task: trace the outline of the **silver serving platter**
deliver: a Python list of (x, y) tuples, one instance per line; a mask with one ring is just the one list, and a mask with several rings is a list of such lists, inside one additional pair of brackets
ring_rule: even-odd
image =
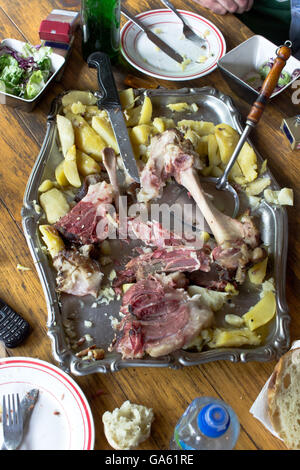
[[(285, 295), (287, 250), (288, 244), (288, 223), (286, 210), (282, 206), (269, 205), (263, 200), (253, 212), (259, 223), (263, 243), (269, 247), (271, 263), (270, 275), (275, 281), (277, 304), (277, 315), (264, 329), (263, 344), (257, 347), (224, 348), (207, 350), (200, 352), (180, 350), (166, 356), (154, 359), (147, 357), (137, 360), (122, 360), (120, 353), (108, 352), (103, 360), (91, 361), (77, 357), (70, 345), (70, 331), (79, 338), (86, 333), (93, 338), (92, 343), (106, 350), (114, 336), (111, 318), (118, 318), (120, 301), (114, 300), (107, 305), (99, 303), (95, 309), (94, 300), (90, 295), (81, 298), (69, 295), (58, 297), (55, 282), (55, 273), (47, 256), (43, 250), (43, 245), (39, 237), (38, 224), (43, 221), (43, 214), (36, 212), (36, 201), (38, 201), (38, 187), (45, 178), (54, 179), (54, 169), (62, 159), (58, 141), (55, 118), (61, 109), (61, 95), (54, 100), (48, 117), (46, 135), (41, 149), (26, 187), (22, 211), (23, 230), (43, 288), (47, 304), (48, 314), (47, 326), (52, 345), (53, 356), (62, 369), (75, 375), (85, 375), (100, 372), (114, 372), (129, 367), (163, 367), (178, 368), (184, 366), (194, 366), (211, 361), (228, 360), (233, 362), (266, 361), (277, 359), (289, 348), (290, 340), (289, 326), (290, 320)], [(159, 89), (155, 90), (138, 90), (139, 95), (147, 93), (153, 104), (153, 116), (166, 116), (175, 119), (195, 119), (229, 124), (241, 133), (243, 128), (241, 117), (234, 105), (232, 99), (210, 86), (196, 89), (185, 88), (178, 90)], [(243, 314), (259, 300), (259, 289), (246, 283), (227, 313)], [(184, 101), (188, 103), (197, 103), (199, 110), (191, 115), (170, 112), (165, 104)], [(217, 325), (224, 325), (224, 311), (220, 310), (216, 317)], [(273, 189), (279, 189), (278, 184), (269, 172)], [(92, 327), (86, 328), (86, 320), (91, 321)], [(261, 155), (257, 156), (262, 163)], [(85, 344), (81, 349), (89, 346)]]

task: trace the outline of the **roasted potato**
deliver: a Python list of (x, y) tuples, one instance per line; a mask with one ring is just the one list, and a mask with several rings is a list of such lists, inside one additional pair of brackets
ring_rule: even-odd
[(85, 153), (80, 150), (77, 149), (76, 154), (77, 165), (79, 173), (83, 176), (87, 176), (87, 175), (100, 173), (101, 169), (100, 165), (91, 157)]
[(62, 97), (62, 105), (65, 107), (69, 105), (71, 105), (75, 102), (80, 102), (85, 105), (92, 105), (96, 104), (97, 100), (97, 99), (91, 92), (85, 91), (74, 90), (69, 92)]
[(55, 177), (58, 184), (63, 187), (64, 186), (68, 186), (69, 184), (69, 182), (65, 175), (64, 170), (64, 159), (62, 162), (58, 164), (55, 170)]
[(63, 155), (65, 158), (66, 153), (75, 142), (75, 137), (72, 122), (64, 116), (58, 115), (56, 117), (57, 127)]
[(64, 173), (69, 183), (73, 186), (79, 188), (81, 185), (81, 180), (79, 174), (77, 164), (76, 151), (76, 147), (74, 144), (68, 151), (65, 157), (63, 168), (64, 169)]
[(201, 301), (215, 312), (221, 309), (228, 298), (228, 293), (220, 292), (208, 289), (196, 285), (192, 285), (188, 287), (188, 294), (192, 297), (198, 295)]
[(245, 345), (251, 345), (258, 346), (261, 342), (261, 337), (246, 327), (241, 328), (233, 329), (218, 328), (214, 329), (211, 341), (208, 342), (208, 347), (212, 348), (231, 347), (239, 347)]
[(276, 312), (276, 298), (274, 292), (270, 291), (267, 291), (259, 302), (253, 307), (245, 314), (243, 316), (245, 323), (251, 331), (252, 331), (269, 322), (274, 316)]
[(49, 190), (53, 188), (54, 186), (54, 182), (48, 179), (45, 179), (41, 184), (38, 189), (39, 192), (44, 192)]
[(59, 254), (59, 252), (63, 250), (65, 246), (63, 241), (55, 227), (48, 225), (41, 225), (40, 224), (39, 229), (42, 235), (42, 238), (46, 246), (51, 257), (53, 258)]
[(151, 99), (147, 96), (145, 96), (141, 111), (141, 112), (138, 124), (140, 125), (149, 124), (151, 123), (152, 113), (152, 104)]
[(119, 149), (113, 130), (109, 121), (109, 120), (99, 116), (94, 116), (92, 119), (92, 127), (100, 136), (106, 143), (108, 146), (113, 148), (116, 153), (116, 154), (120, 154)]
[(259, 263), (256, 264), (250, 268), (249, 267), (248, 273), (249, 279), (251, 283), (256, 284), (262, 284), (266, 275), (267, 266), (268, 262), (268, 258), (267, 256), (264, 260)]
[(271, 179), (268, 177), (259, 177), (261, 178), (257, 178), (254, 182), (248, 183), (246, 188), (246, 192), (248, 196), (256, 196), (262, 193), (271, 183)]
[(86, 153), (90, 155), (97, 161), (102, 161), (102, 151), (107, 145), (106, 143), (100, 136), (88, 123), (82, 116), (71, 113), (67, 113), (66, 117), (67, 116), (72, 122), (74, 130), (76, 147)]
[(132, 88), (128, 88), (119, 92), (120, 102), (123, 110), (127, 109), (131, 109), (134, 107), (135, 99), (134, 92)]
[(48, 191), (41, 194), (39, 199), (42, 207), (46, 215), (49, 224), (53, 224), (55, 223), (68, 212), (70, 208), (66, 198), (60, 190), (56, 188), (52, 188), (52, 189)]
[(187, 129), (185, 130), (190, 129), (194, 131), (200, 136), (205, 136), (209, 134), (214, 134), (215, 130), (215, 125), (211, 122), (202, 121), (188, 120), (182, 120), (177, 123), (177, 126), (180, 128)]
[(132, 127), (138, 125), (140, 118), (142, 108), (142, 104), (131, 109), (128, 109), (124, 111), (124, 116), (127, 128), (128, 127)]

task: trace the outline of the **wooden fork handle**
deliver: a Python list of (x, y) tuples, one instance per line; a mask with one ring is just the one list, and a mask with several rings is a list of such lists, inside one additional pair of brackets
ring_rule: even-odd
[(259, 95), (252, 107), (247, 117), (247, 123), (249, 120), (249, 124), (253, 126), (257, 125), (262, 115), (266, 105), (274, 90), (277, 84), (282, 70), (291, 54), (291, 49), (288, 40), (284, 45), (276, 50), (277, 56), (271, 69), (264, 81)]

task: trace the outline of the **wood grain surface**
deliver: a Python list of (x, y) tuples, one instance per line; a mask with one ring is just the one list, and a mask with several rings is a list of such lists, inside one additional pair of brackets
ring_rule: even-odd
[[(236, 450), (285, 450), (284, 444), (269, 433), (248, 411), (274, 368), (275, 362), (260, 363), (256, 362), (244, 364), (221, 361), (178, 370), (147, 368), (136, 368), (103, 375), (99, 374), (74, 378), (86, 395), (92, 409), (96, 431), (95, 449), (111, 449), (104, 436), (101, 418), (104, 412), (118, 407), (126, 400), (152, 407), (155, 415), (151, 436), (139, 449), (161, 450), (167, 449), (175, 424), (189, 403), (197, 396), (210, 395), (223, 399), (235, 409), (241, 424), (241, 431)], [(34, 357), (54, 363), (46, 327), (47, 317), (46, 305), (41, 286), (22, 231), (21, 220), (21, 208), (25, 186), (44, 138), (47, 112), (54, 97), (64, 89), (97, 89), (96, 74), (88, 68), (81, 58), (80, 35), (77, 36), (73, 50), (61, 81), (50, 88), (33, 112), (27, 113), (1, 105), (0, 122), (1, 159), (0, 178), (0, 296), (29, 321), (33, 328), (31, 335), (20, 347), (9, 351), (10, 355)], [(300, 163), (300, 151), (291, 151), (285, 137), (280, 130), (281, 119), (299, 114), (299, 106), (293, 105), (291, 99), (293, 90), (289, 90), (273, 100), (267, 107), (259, 125), (252, 135), (252, 140), (264, 158), (268, 158), (268, 165), (280, 185), (294, 188), (295, 206), (288, 209), (289, 221), (289, 251), (287, 267), (287, 297), (291, 318), (291, 340), (300, 339), (300, 239), (299, 235)], [(29, 41), (34, 44), (39, 43), (38, 30), (40, 22), (55, 8), (79, 9), (79, 1), (32, 0), (28, 2), (19, 0), (0, 0), (0, 39), (9, 37)], [(174, 0), (175, 7), (197, 12), (205, 16), (220, 28), (225, 37), (228, 50), (254, 34), (233, 15), (218, 16), (199, 6), (196, 1)], [(206, 77), (189, 82), (171, 83), (160, 81), (161, 85), (168, 87), (201, 86), (210, 85), (231, 96), (244, 118), (249, 111), (249, 105), (236, 96), (217, 70)], [(163, 7), (159, 0), (128, 0), (123, 3), (131, 12), (135, 13)], [(119, 89), (124, 87), (124, 79), (127, 75), (142, 76), (123, 62), (114, 72)], [(16, 269), (18, 263), (32, 269), (21, 273)]]

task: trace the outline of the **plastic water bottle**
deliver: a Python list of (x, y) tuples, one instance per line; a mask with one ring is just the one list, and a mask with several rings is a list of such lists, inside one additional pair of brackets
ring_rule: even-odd
[(170, 450), (229, 450), (233, 449), (239, 436), (240, 428), (238, 419), (234, 411), (229, 405), (218, 399), (210, 397), (200, 397), (193, 400), (182, 416), (179, 420), (175, 428), (173, 437), (170, 443)]

